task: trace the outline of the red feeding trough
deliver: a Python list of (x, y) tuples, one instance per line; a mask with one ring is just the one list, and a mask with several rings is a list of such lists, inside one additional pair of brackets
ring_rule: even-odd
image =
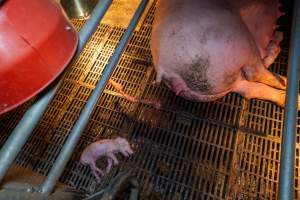
[(61, 7), (53, 0), (5, 0), (0, 6), (0, 115), (10, 110), (23, 103), (35, 95), (51, 83), (62, 71), (68, 64), (72, 58), (76, 50), (78, 39), (76, 32), (63, 13)]

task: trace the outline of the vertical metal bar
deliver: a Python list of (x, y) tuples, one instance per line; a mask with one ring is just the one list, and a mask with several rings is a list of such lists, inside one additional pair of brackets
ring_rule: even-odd
[(129, 25), (127, 29), (121, 39), (113, 55), (110, 59), (107, 65), (103, 71), (101, 78), (98, 82), (95, 88), (84, 107), (79, 117), (67, 139), (67, 140), (54, 164), (45, 180), (41, 186), (40, 185), (39, 192), (46, 194), (50, 194), (63, 171), (72, 154), (74, 149), (76, 145), (79, 140), (82, 133), (87, 124), (95, 106), (96, 106), (97, 102), (103, 91), (105, 86), (116, 66), (138, 22), (149, 0), (142, 0)]
[(97, 4), (92, 13), (90, 18), (88, 20), (84, 25), (83, 27), (79, 32), (79, 40), (78, 49), (76, 53), (76, 57), (78, 57), (82, 51), (85, 46), (87, 42), (91, 36), (96, 30), (99, 24), (99, 23), (105, 14), (112, 2), (112, 0), (100, 0)]
[[(33, 105), (29, 108), (22, 118), (5, 143), (0, 152), (0, 182), (1, 182), (7, 171), (30, 136), (32, 132), (42, 117), (48, 106), (58, 89), (62, 83), (61, 79), (58, 84), (52, 88)], [(92, 34), (93, 34), (102, 18), (113, 0), (100, 0), (94, 9), (90, 18), (86, 23), (79, 33), (79, 42), (75, 58), (79, 55), (82, 50)]]
[(294, 166), (295, 156), (296, 134), (298, 103), (298, 82), (300, 59), (300, 4), (298, 0), (295, 0), (294, 10), (293, 14), (292, 35), (291, 33), (290, 50), (288, 72), (288, 79), (286, 101), (284, 125), (283, 129), (281, 149), (280, 169), (279, 190), (279, 200), (292, 200), (294, 193)]

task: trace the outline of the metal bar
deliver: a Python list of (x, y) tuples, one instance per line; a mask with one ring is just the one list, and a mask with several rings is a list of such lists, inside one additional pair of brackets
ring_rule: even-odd
[(76, 57), (78, 57), (82, 51), (85, 45), (91, 36), (96, 30), (99, 24), (99, 23), (105, 14), (112, 2), (112, 0), (100, 0), (97, 4), (92, 13), (91, 16), (88, 21), (84, 24), (83, 28), (79, 31), (79, 39), (78, 50), (76, 53)]
[(278, 200), (292, 200), (294, 195), (294, 165), (295, 157), (296, 135), (297, 118), (298, 108), (298, 81), (300, 61), (300, 2), (296, 0), (295, 1), (293, 16), (292, 32), (291, 36), (288, 72), (288, 78), (286, 99), (284, 124), (282, 136), (280, 168), (279, 193)]
[[(29, 108), (22, 118), (5, 143), (0, 152), (0, 182), (1, 182), (7, 171), (30, 136), (36, 126), (39, 122), (58, 89), (62, 83), (62, 80), (60, 80), (57, 85), (52, 88), (33, 105)], [(79, 42), (76, 54), (73, 60), (81, 53), (85, 45), (88, 41), (90, 37), (96, 29), (100, 21), (111, 4), (112, 0), (100, 0), (94, 9), (89, 20), (88, 20), (79, 33)]]
[(59, 155), (49, 173), (42, 185), (40, 186), (39, 191), (45, 194), (50, 194), (63, 171), (72, 154), (74, 149), (76, 145), (79, 140), (82, 133), (87, 124), (95, 106), (105, 87), (121, 56), (143, 12), (146, 7), (148, 0), (142, 0), (129, 25), (127, 29), (121, 39), (113, 55), (110, 59), (107, 65), (103, 71), (101, 78), (98, 82), (95, 88), (81, 112), (81, 113), (70, 134)]

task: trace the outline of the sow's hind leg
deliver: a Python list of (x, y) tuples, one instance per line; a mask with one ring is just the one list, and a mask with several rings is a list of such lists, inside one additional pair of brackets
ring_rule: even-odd
[(250, 66), (243, 67), (242, 70), (244, 76), (246, 80), (253, 82), (259, 82), (265, 84), (274, 88), (276, 88), (284, 90), (286, 89), (286, 78), (276, 74), (271, 73), (267, 68), (266, 69), (260, 61), (258, 64)]
[[(232, 92), (235, 92), (241, 95), (247, 99), (252, 99), (252, 98), (265, 100), (273, 102), (282, 107), (286, 106), (285, 105), (285, 99), (286, 91), (274, 88), (264, 84), (263, 83), (253, 82), (245, 80), (241, 80), (239, 84), (237, 84), (235, 88), (233, 88)], [(300, 99), (298, 96), (298, 110), (300, 107)]]

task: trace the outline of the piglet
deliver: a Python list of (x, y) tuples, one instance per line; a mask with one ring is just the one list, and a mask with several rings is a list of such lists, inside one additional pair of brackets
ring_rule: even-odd
[(142, 100), (137, 98), (133, 96), (131, 96), (125, 93), (123, 89), (125, 87), (111, 79), (107, 82), (110, 84), (119, 92), (120, 96), (121, 96), (125, 99), (130, 102), (135, 103), (139, 102), (144, 104), (153, 106), (154, 108), (158, 110), (162, 108), (161, 103), (160, 101), (146, 100)]
[(92, 172), (96, 178), (97, 182), (100, 182), (100, 177), (99, 175), (103, 176), (105, 173), (96, 166), (96, 162), (99, 157), (103, 156), (107, 156), (108, 165), (106, 169), (106, 173), (107, 173), (111, 170), (112, 164), (116, 165), (119, 163), (115, 155), (113, 155), (120, 152), (120, 153), (127, 157), (132, 154), (133, 154), (133, 150), (131, 149), (130, 145), (126, 139), (119, 137), (118, 137), (114, 139), (106, 139), (94, 142), (84, 149), (83, 153), (81, 155), (80, 162), (84, 165), (89, 165), (92, 171)]

